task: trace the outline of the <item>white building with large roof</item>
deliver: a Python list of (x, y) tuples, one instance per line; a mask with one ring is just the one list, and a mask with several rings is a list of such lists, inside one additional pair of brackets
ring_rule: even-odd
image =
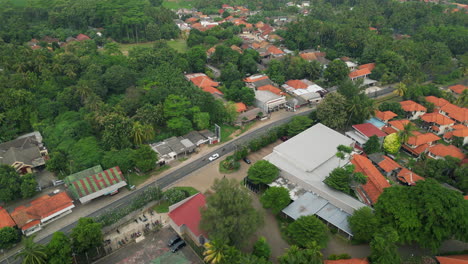
[(340, 166), (347, 164), (349, 160), (340, 160), (336, 155), (338, 146), (342, 145), (354, 147), (355, 141), (319, 123), (281, 144), (275, 147), (272, 153), (264, 158), (279, 168), (281, 176), (313, 194), (326, 200), (332, 205), (348, 214), (352, 214), (355, 210), (367, 205), (354, 198), (344, 193), (328, 187), (323, 181), (330, 173), (334, 169)]

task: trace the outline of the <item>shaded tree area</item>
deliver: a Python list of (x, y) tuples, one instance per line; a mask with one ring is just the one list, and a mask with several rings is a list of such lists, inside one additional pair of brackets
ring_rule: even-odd
[[(127, 170), (133, 168), (135, 164), (122, 156), (131, 152), (136, 147), (147, 142), (183, 134), (193, 129), (207, 129), (214, 123), (225, 123), (232, 119), (222, 102), (185, 80), (183, 73), (190, 67), (185, 55), (181, 55), (161, 42), (150, 48), (136, 48), (130, 51), (128, 57), (115, 52), (112, 46), (105, 45), (103, 52), (98, 52), (94, 41), (72, 42), (64, 48), (51, 51), (43, 49), (34, 51), (29, 48), (0, 42), (0, 62), (2, 66), (0, 73), (0, 118), (2, 122), (0, 129), (0, 141), (8, 141), (21, 134), (36, 130), (40, 131), (49, 150), (50, 158), (46, 164), (49, 169), (61, 175), (66, 175), (99, 164), (116, 166), (121, 166)], [(118, 151), (125, 152), (119, 157)]]
[(162, 2), (137, 0), (125, 1), (120, 0), (90, 1), (85, 0), (71, 1), (67, 0), (63, 1), (59, 0), (45, 1), (41, 0), (28, 2), (23, 6), (19, 6), (7, 1), (0, 1), (0, 15), (3, 19), (0, 28), (0, 38), (7, 42), (20, 43), (28, 41), (32, 38), (40, 39), (47, 35), (58, 38), (63, 42), (67, 37), (74, 36), (80, 33), (86, 33), (95, 38), (100, 39), (91, 28), (104, 28), (104, 35), (121, 42), (140, 42), (176, 38), (179, 34), (179, 28), (172, 22), (176, 14), (161, 6)]
[[(326, 52), (329, 59), (333, 59), (345, 56), (357, 59), (360, 64), (376, 62), (377, 66), (370, 77), (386, 83), (393, 83), (399, 81), (410, 82), (421, 82), (429, 78), (439, 80), (447, 77), (449, 73), (454, 72), (450, 78), (462, 77), (450, 58), (468, 53), (468, 33), (466, 15), (461, 12), (444, 12), (442, 5), (429, 5), (425, 3), (416, 1), (401, 3), (393, 1), (336, 1), (315, 3), (311, 6), (309, 15), (298, 19), (298, 23), (289, 23), (286, 31), (280, 31), (280, 35), (284, 38), (284, 44), (291, 50), (319, 49)], [(368, 29), (370, 27), (376, 28), (376, 31)]]

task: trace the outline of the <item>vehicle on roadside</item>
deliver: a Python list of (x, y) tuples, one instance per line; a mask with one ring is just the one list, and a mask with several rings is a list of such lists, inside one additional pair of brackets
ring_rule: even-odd
[(186, 242), (183, 240), (180, 241), (172, 246), (171, 248), (171, 252), (174, 253), (176, 252), (185, 246), (186, 246)]
[(242, 159), (244, 160), (243, 161), (248, 164), (251, 164), (251, 160), (246, 157)]
[(181, 241), (181, 237), (179, 235), (175, 235), (168, 241), (167, 246), (170, 247), (177, 243)]
[(279, 139), (282, 140), (284, 142), (288, 140), (290, 138), (286, 136), (283, 136)]
[(208, 161), (213, 161), (217, 159), (218, 157), (219, 159), (219, 155), (220, 154), (216, 153), (214, 154), (208, 158), (210, 160)]

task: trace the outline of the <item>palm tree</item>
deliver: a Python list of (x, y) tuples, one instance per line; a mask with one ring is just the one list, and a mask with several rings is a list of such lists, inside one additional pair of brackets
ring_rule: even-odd
[(138, 121), (137, 121), (133, 123), (132, 134), (133, 141), (135, 145), (139, 145), (143, 142), (152, 139), (154, 136), (154, 130), (152, 126), (147, 124), (142, 124)]
[(87, 98), (91, 95), (92, 91), (90, 87), (88, 85), (84, 84), (79, 84), (76, 86), (76, 90), (81, 99), (82, 104), (84, 103)]
[(22, 258), (22, 264), (45, 264), (46, 262), (47, 256), (45, 252), (45, 248), (43, 245), (35, 243), (34, 242), (33, 240), (35, 236), (31, 236), (31, 237), (26, 238), (23, 240), (23, 244), (24, 248), (15, 258)]
[(395, 90), (392, 92), (395, 94), (402, 97), (406, 94), (407, 90), (407, 86), (403, 83), (402, 82), (398, 83), (395, 87)]
[(455, 105), (456, 104), (461, 107), (468, 107), (468, 89), (465, 89), (458, 97), (455, 101)]
[(228, 247), (225, 243), (218, 241), (214, 240), (204, 244), (205, 250), (203, 253), (204, 257), (204, 261), (211, 264), (215, 264), (220, 263), (224, 256)]
[(398, 132), (398, 134), (400, 138), (401, 143), (407, 143), (410, 137), (414, 136), (413, 132), (417, 130), (417, 128), (411, 123), (409, 122), (403, 126), (403, 129)]

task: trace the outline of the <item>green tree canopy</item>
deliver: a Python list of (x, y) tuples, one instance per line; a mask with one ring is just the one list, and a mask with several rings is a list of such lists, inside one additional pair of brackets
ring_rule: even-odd
[(261, 161), (258, 161), (249, 168), (248, 173), (248, 179), (252, 181), (253, 183), (258, 184), (262, 183), (264, 184), (268, 184), (274, 181), (279, 175), (279, 169), (268, 161), (264, 160), (259, 160)]
[(319, 104), (317, 107), (317, 117), (321, 123), (333, 129), (340, 129), (344, 127), (347, 120), (346, 98), (342, 95), (338, 93), (328, 93), (325, 97)]
[(324, 77), (327, 81), (330, 86), (333, 86), (339, 84), (347, 78), (349, 73), (349, 69), (346, 64), (346, 63), (341, 60), (337, 59), (336, 59), (329, 63), (329, 64), (325, 70), (324, 73)]
[(135, 166), (134, 154), (135, 150), (128, 148), (127, 149), (117, 150), (113, 150), (105, 152), (101, 163), (104, 168), (110, 168), (118, 165), (122, 172), (126, 173), (130, 170), (134, 168)]
[(34, 237), (36, 236), (29, 236), (22, 241), (24, 249), (14, 257), (17, 259), (19, 258), (22, 259), (22, 264), (45, 264), (46, 262), (47, 257), (45, 247), (42, 245), (34, 242)]
[(21, 197), (21, 180), (19, 175), (14, 168), (8, 165), (0, 165), (0, 201), (8, 202), (16, 199)]
[(156, 167), (156, 163), (158, 160), (157, 153), (151, 149), (152, 148), (148, 145), (140, 145), (138, 149), (134, 152), (132, 157), (129, 157), (134, 160), (135, 160), (135, 166), (139, 168), (142, 172), (147, 172), (155, 168)]
[(78, 252), (85, 252), (89, 250), (102, 244), (103, 237), (101, 228), (102, 228), (101, 224), (96, 222), (91, 218), (80, 218), (76, 227), (72, 229), (71, 236), (73, 248)]
[(355, 213), (348, 218), (349, 225), (353, 233), (353, 237), (356, 241), (365, 242), (370, 242), (374, 236), (375, 232), (379, 230), (378, 229), (379, 224), (377, 219), (375, 215), (370, 207), (363, 207), (353, 212)]
[(383, 148), (387, 153), (394, 154), (398, 153), (398, 152), (400, 149), (401, 145), (400, 138), (397, 133), (394, 133), (389, 135), (384, 138), (383, 147)]
[(201, 217), (200, 228), (206, 231), (212, 239), (226, 242), (233, 245), (241, 245), (251, 235), (252, 235), (263, 222), (263, 218), (252, 206), (249, 192), (235, 180), (223, 178), (222, 180), (216, 179), (212, 187), (212, 189), (215, 193), (207, 197), (207, 206), (201, 212)]
[(283, 187), (269, 187), (264, 193), (261, 197), (260, 200), (264, 208), (266, 208), (271, 209), (274, 214), (278, 214), (283, 209), (290, 204), (291, 200), (289, 193), (289, 190)]
[(72, 255), (71, 240), (62, 232), (55, 232), (52, 237), (51, 241), (46, 245), (46, 253), (48, 257), (48, 264), (70, 264), (74, 261), (72, 259)]
[(21, 185), (20, 190), (21, 188), (21, 194), (22, 198), (28, 198), (34, 196), (36, 193), (36, 189), (38, 185), (34, 175), (32, 174), (26, 174), (21, 177)]
[(401, 259), (398, 251), (398, 247), (396, 244), (399, 240), (397, 231), (389, 227), (385, 227), (374, 235), (372, 242), (370, 243), (371, 249), (371, 253), (370, 258), (372, 261), (372, 263), (387, 264), (401, 263)]
[(374, 135), (369, 138), (369, 139), (364, 145), (364, 152), (368, 155), (373, 154), (371, 153), (376, 153), (381, 151), (381, 147), (379, 139), (376, 135)]
[(287, 230), (287, 234), (290, 238), (293, 243), (301, 247), (307, 247), (309, 243), (314, 242), (321, 248), (326, 247), (328, 240), (327, 228), (325, 224), (319, 220), (316, 216), (312, 215), (308, 216), (302, 216), (288, 226)]
[(322, 254), (319, 247), (316, 242), (311, 242), (308, 247), (304, 249), (299, 247), (293, 244), (283, 255), (279, 257), (279, 263), (282, 264), (323, 264), (322, 258)]
[(19, 231), (11, 227), (7, 226), (6, 227), (0, 228), (0, 249), (5, 249), (9, 248), (19, 241), (20, 240), (20, 236)]
[(291, 137), (292, 137), (300, 133), (308, 128), (312, 125), (313, 121), (309, 117), (305, 116), (297, 116), (292, 119), (292, 120), (288, 125), (288, 136)]
[(253, 247), (253, 252), (252, 254), (260, 258), (262, 258), (266, 260), (268, 260), (271, 252), (271, 249), (265, 237), (260, 237), (256, 242)]

